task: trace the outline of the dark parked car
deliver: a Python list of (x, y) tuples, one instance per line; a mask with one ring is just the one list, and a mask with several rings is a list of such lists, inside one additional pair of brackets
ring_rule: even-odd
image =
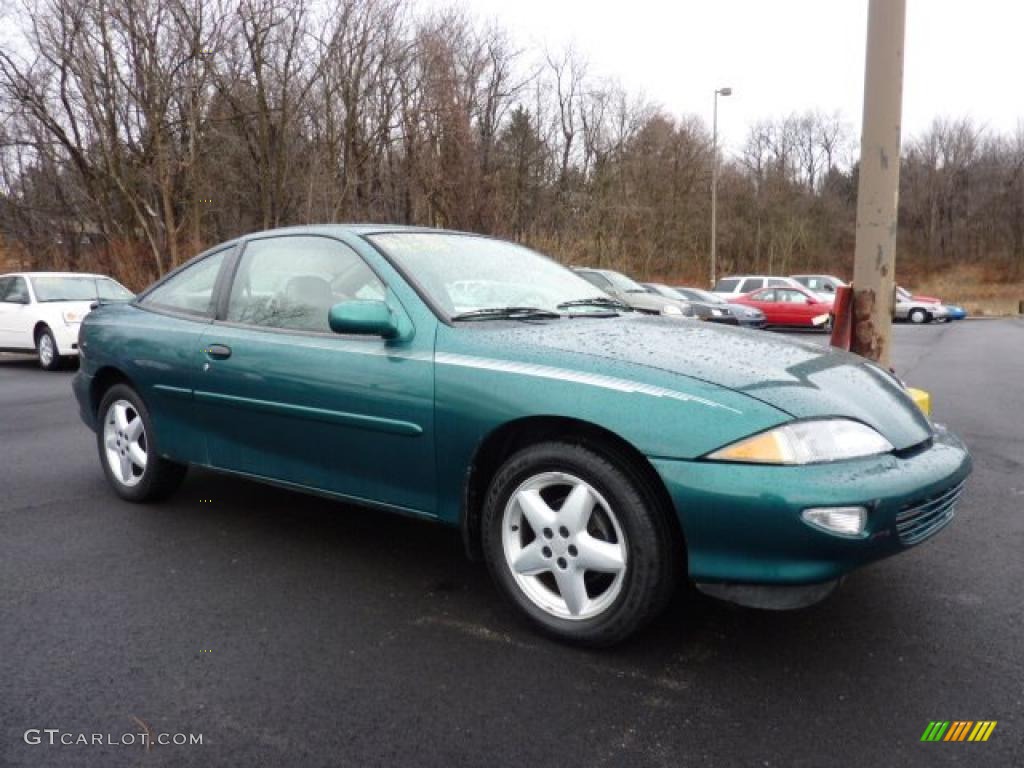
[(642, 285), (651, 293), (667, 298), (680, 301), (687, 301), (692, 308), (695, 316), (700, 320), (727, 325), (739, 325), (739, 320), (733, 311), (723, 303), (719, 304), (694, 300), (682, 295), (679, 291), (667, 285), (658, 283), (643, 283)]
[(623, 274), (612, 270), (580, 267), (574, 269), (577, 275), (617, 300), (642, 313), (694, 318), (694, 310), (685, 300), (661, 297), (650, 293), (640, 284)]
[(751, 328), (764, 328), (766, 324), (765, 314), (760, 310), (754, 307), (730, 302), (713, 292), (685, 286), (674, 286), (674, 290), (690, 302), (701, 302), (709, 305), (722, 307), (728, 309), (737, 319), (741, 326)]

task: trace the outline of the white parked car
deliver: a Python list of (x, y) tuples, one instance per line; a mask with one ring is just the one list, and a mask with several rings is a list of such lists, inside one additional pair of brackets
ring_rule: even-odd
[(730, 276), (719, 279), (714, 287), (712, 292), (726, 299), (734, 298), (762, 288), (783, 286), (803, 288), (791, 278), (783, 277), (759, 275), (741, 275), (739, 276)]
[(816, 274), (818, 275), (792, 275), (791, 278), (819, 296), (827, 299), (834, 300), (838, 288), (848, 284), (841, 279), (832, 275)]
[(127, 301), (134, 298), (134, 294), (113, 279), (99, 274), (48, 272), (26, 272), (0, 275), (0, 351), (19, 352), (36, 351), (41, 367), (47, 370), (57, 370), (63, 357), (77, 356), (80, 323), (95, 301)]
[(894, 320), (905, 320), (915, 324), (929, 323), (933, 321), (945, 322), (949, 315), (949, 308), (935, 297), (915, 295), (901, 286), (896, 286), (895, 293), (893, 311)]

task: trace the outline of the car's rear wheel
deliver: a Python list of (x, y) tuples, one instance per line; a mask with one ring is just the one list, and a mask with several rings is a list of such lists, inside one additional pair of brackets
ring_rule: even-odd
[(918, 308), (910, 310), (908, 317), (910, 321), (915, 324), (921, 324), (926, 323), (929, 319), (929, 315), (925, 310)]
[(100, 459), (105, 475), (117, 494), (126, 500), (138, 502), (156, 500), (170, 494), (179, 486), (186, 473), (187, 467), (160, 457), (157, 452), (153, 424), (146, 406), (135, 390), (125, 384), (117, 384), (110, 388), (103, 397), (98, 412), (100, 421), (97, 431), (97, 442)]
[(675, 583), (676, 569), (672, 537), (661, 509), (631, 468), (583, 445), (570, 443), (545, 443), (525, 448), (508, 459), (493, 478), (485, 501), (483, 522), (484, 552), (491, 572), (502, 591), (536, 627), (561, 640), (595, 647), (619, 642), (642, 626), (666, 605)]
[(44, 325), (36, 334), (36, 350), (39, 363), (41, 368), (48, 371), (52, 371), (57, 370), (60, 366), (61, 361), (57, 345), (51, 330)]

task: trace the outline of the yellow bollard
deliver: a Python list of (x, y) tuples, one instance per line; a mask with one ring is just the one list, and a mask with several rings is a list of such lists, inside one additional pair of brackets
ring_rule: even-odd
[(908, 387), (907, 391), (913, 399), (915, 403), (926, 416), (931, 417), (931, 398), (929, 393), (920, 389)]

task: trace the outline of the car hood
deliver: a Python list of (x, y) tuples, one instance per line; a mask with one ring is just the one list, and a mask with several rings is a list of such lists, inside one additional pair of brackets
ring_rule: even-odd
[(645, 311), (660, 313), (666, 305), (672, 305), (680, 307), (685, 306), (683, 302), (657, 294), (645, 293), (630, 293), (624, 292), (619, 294), (619, 298), (633, 308)]
[(567, 354), (606, 360), (609, 364), (626, 364), (638, 381), (643, 381), (645, 368), (721, 386), (764, 402), (796, 418), (845, 417), (864, 422), (879, 431), (899, 450), (919, 444), (931, 437), (932, 427), (895, 378), (862, 357), (811, 342), (708, 323), (689, 323), (670, 318), (628, 315), (615, 318), (584, 318), (537, 323), (501, 323), (491, 328), (501, 336), (486, 345), (492, 349), (520, 350), (524, 361), (536, 360), (537, 354), (565, 365)]
[(915, 295), (911, 298), (917, 302), (932, 304), (937, 304), (941, 303), (939, 298), (921, 295)]

